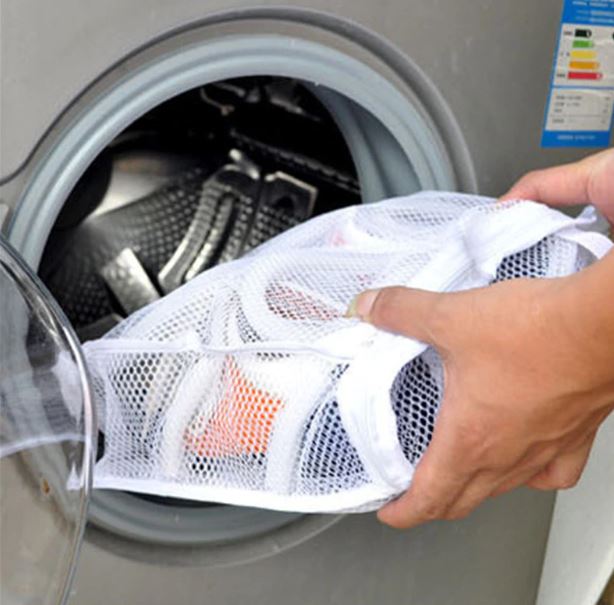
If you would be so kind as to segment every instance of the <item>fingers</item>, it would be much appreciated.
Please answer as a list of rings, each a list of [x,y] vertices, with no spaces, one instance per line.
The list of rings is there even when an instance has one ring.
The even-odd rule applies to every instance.
[[[490,495],[491,498],[496,497],[524,485],[549,464],[554,459],[554,455],[549,451],[546,450],[515,468],[511,472],[500,478],[497,486],[495,487]]]
[[[503,201],[513,199],[528,199],[554,206],[565,206],[579,204],[592,204],[596,206],[610,223],[614,226],[614,149],[609,149],[588,157],[578,162],[529,173],[522,178],[505,194],[499,199]]]
[[[436,462],[428,462],[426,454],[424,460],[419,464],[409,489],[401,496],[381,509],[377,514],[380,521],[395,528],[406,529],[428,521],[446,517],[447,512],[463,491],[470,478],[449,472],[449,465],[441,465]]]
[[[447,416],[444,409],[437,422],[431,443],[417,467],[409,489],[400,497],[380,510],[378,514],[380,521],[397,528],[408,528],[433,519],[444,518],[448,510],[456,501],[472,478],[473,474],[459,466],[458,462],[463,450],[462,438],[457,435],[454,418]],[[448,407],[447,401],[441,407]]]
[[[541,490],[568,489],[576,485],[588,460],[594,439],[595,432],[582,445],[574,450],[561,455],[556,458],[552,461],[541,471],[528,480],[526,484],[530,487]]]
[[[502,478],[494,471],[481,471],[465,477],[456,477],[454,481],[444,477],[432,477],[442,470],[436,462],[426,462],[423,473],[419,466],[410,489],[400,498],[382,509],[378,515],[380,521],[397,528],[408,528],[437,518],[456,519],[464,518],[489,497],[494,497],[526,484],[535,489],[545,490],[562,489],[573,487],[579,479],[588,459],[594,438],[594,434],[579,447],[572,451],[560,455],[542,468],[543,463],[526,466],[514,470]],[[537,472],[538,467],[543,469]]]
[[[579,479],[588,459],[595,436],[595,431],[579,446],[550,460],[539,454],[533,461],[514,468],[503,476],[497,471],[484,469],[464,474],[458,472],[458,464],[449,465],[452,459],[458,461],[457,448],[438,445],[450,438],[446,431],[440,431],[438,444],[434,440],[417,469],[410,489],[398,499],[384,507],[378,514],[380,521],[397,528],[407,528],[436,519],[459,519],[465,517],[485,500],[507,492],[523,485],[542,490],[563,489],[573,487]]]
[[[348,310],[347,316],[358,317],[381,329],[411,337],[429,344],[435,344],[435,333],[438,320],[438,310],[445,295],[433,292],[399,287],[390,287],[379,290],[372,290],[364,292],[355,299]]]
[[[513,474],[504,479],[490,494],[490,498],[494,498],[506,493],[526,484],[531,479],[535,476],[537,469],[534,468],[529,470],[524,470]]]
[[[589,163],[578,162],[573,164],[564,165],[528,173],[522,178],[505,194],[499,199],[502,201],[516,199],[526,199],[536,201],[555,206],[563,206],[589,203],[589,184],[591,171]]]
[[[447,519],[461,519],[467,516],[485,500],[489,498],[496,487],[499,479],[498,474],[492,471],[483,471],[475,476],[468,482],[463,491],[458,497],[456,501],[447,509],[446,516]]]

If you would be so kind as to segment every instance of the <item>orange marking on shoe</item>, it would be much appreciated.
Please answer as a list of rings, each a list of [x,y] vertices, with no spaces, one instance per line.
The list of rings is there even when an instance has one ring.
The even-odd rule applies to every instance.
[[[260,455],[266,453],[276,417],[285,404],[281,398],[259,387],[243,375],[232,357],[228,358],[221,376],[225,389],[213,415],[207,423],[203,431],[199,434],[194,429],[199,423],[198,417],[186,431],[185,441],[188,451],[202,457],[213,458],[222,456],[241,455]]]

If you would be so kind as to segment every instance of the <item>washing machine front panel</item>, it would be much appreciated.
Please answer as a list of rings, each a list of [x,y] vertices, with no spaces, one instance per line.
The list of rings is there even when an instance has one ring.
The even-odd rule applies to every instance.
[[[339,50],[380,74],[421,115],[437,134],[433,149],[443,148],[452,168],[448,186],[498,195],[526,170],[580,157],[583,151],[543,150],[538,146],[561,1],[444,0],[374,3],[370,0],[286,2],[282,8],[271,2],[211,0],[204,5],[196,0],[124,2],[117,0],[104,2],[61,0],[52,4],[26,0],[3,2],[0,29],[3,86],[0,92],[0,198],[12,212],[73,123],[89,113],[99,92],[111,90],[159,46],[176,51],[177,35],[225,39],[251,29],[254,34],[276,33]],[[553,501],[551,496],[521,490],[486,504],[463,522],[435,523],[403,534],[381,527],[372,516],[350,516],[335,524],[324,523],[293,540],[273,531],[233,545],[224,556],[207,556],[202,549],[119,540],[101,528],[93,528],[86,540],[72,598],[74,605],[203,601],[222,605],[240,602],[361,604],[402,602],[439,605],[452,600],[473,605],[532,603],[536,592]]]
[[[238,565],[202,567],[194,554],[194,564],[168,565],[169,557],[162,548],[152,555],[159,557],[157,563],[124,558],[126,553],[99,546],[98,536],[90,535],[84,545],[70,605],[149,605],[156,603],[231,605],[248,602],[257,605],[356,605],[393,604],[440,605],[450,603],[473,605],[527,605],[534,602],[553,499],[526,489],[489,502],[463,521],[433,523],[405,532],[389,529],[379,524],[373,515],[350,515],[320,535],[279,554]],[[508,520],[521,517],[521,522],[512,523]]]
[[[102,5],[91,1],[76,4],[68,0],[42,5],[34,0],[2,3],[3,86],[0,97],[2,138],[0,144],[0,175],[5,181],[22,169],[36,145],[65,109],[94,81],[123,58],[175,31],[208,21],[267,17],[311,24],[315,30],[335,29],[376,50],[402,74],[410,63],[426,74],[443,98],[462,131],[474,162],[481,192],[497,194],[507,187],[512,180],[527,170],[579,156],[583,152],[540,149],[540,134],[561,5],[559,0],[534,2],[450,0],[374,3],[369,0],[350,2],[286,2],[283,9],[271,2],[232,2],[213,0],[205,7],[194,0],[183,0],[169,4],[161,0],[127,5],[119,0],[113,0]]]

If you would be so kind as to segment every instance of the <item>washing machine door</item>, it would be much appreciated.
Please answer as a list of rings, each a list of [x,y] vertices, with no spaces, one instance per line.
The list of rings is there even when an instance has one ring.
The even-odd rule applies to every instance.
[[[95,425],[89,382],[78,342],[69,324],[49,293],[11,247],[0,238],[0,558],[0,604],[5,605],[58,605],[65,601],[82,539],[90,490],[95,448]]]

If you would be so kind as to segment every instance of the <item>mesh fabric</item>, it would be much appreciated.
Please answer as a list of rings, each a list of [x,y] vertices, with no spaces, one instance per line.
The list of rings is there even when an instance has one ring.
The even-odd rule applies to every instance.
[[[392,285],[404,285],[442,291],[458,290],[516,278],[549,278],[567,275],[586,266],[607,247],[600,237],[589,233],[586,247],[582,244],[590,218],[573,219],[533,202],[495,203],[492,199],[457,194],[423,193],[380,203],[343,209],[308,221],[262,245],[243,258],[208,270],[177,290],[127,318],[102,339],[85,345],[105,437],[105,451],[94,473],[96,486],[203,500],[299,511],[344,511],[373,509],[405,489],[431,438],[444,388],[441,363],[437,352],[408,339],[383,332],[343,315],[350,301],[362,290]]]

